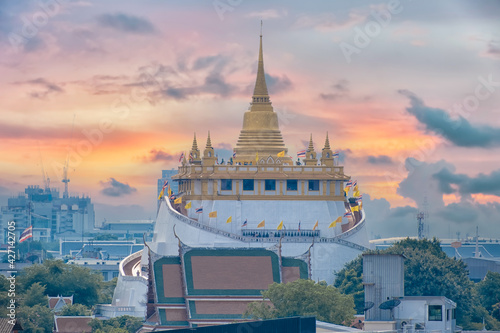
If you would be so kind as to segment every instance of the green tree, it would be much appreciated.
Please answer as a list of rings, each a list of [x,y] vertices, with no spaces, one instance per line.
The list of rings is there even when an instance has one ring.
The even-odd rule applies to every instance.
[[[500,273],[488,271],[484,279],[476,285],[476,289],[478,292],[482,304],[491,315],[498,320],[500,320]]]
[[[33,284],[32,284],[26,292],[24,296],[24,300],[23,305],[30,307],[34,307],[33,306],[38,304],[39,305],[46,306],[48,303],[48,299],[45,293],[46,288],[38,282],[37,282]]]
[[[346,264],[343,269],[336,273],[336,278],[334,282],[334,286],[339,289],[340,292],[347,295],[352,295],[354,299],[356,313],[363,314],[364,310],[364,288],[362,282],[362,256],[358,256],[356,259]]]
[[[93,319],[89,324],[92,328],[92,332],[97,333],[135,333],[142,325],[142,320],[138,318],[126,315],[106,320]]]
[[[51,296],[59,295],[59,294],[67,296],[74,295],[74,302],[86,305],[91,306],[97,303],[99,299],[99,292],[103,282],[102,274],[97,271],[91,271],[90,269],[74,265],[65,264],[60,260],[47,260],[42,264],[38,264],[25,268],[19,276],[17,280],[21,289],[25,289],[35,283],[38,282],[46,287],[46,293]]]
[[[93,313],[92,312],[89,308],[82,304],[74,304],[70,305],[66,305],[61,309],[60,316],[89,316]]]
[[[32,307],[22,306],[17,309],[17,316],[23,328],[23,332],[30,333],[50,333],[53,331],[54,319],[52,311],[46,306],[42,306],[37,304]]]
[[[7,307],[9,304],[11,298],[8,296],[10,287],[10,283],[5,276],[0,274],[0,318],[6,318],[8,313],[7,311]]]
[[[306,280],[300,279],[296,281],[284,284],[273,283],[268,290],[262,292],[263,298],[268,300],[272,303],[272,307],[266,304],[256,304],[250,305],[244,315],[246,317],[259,318],[263,319],[296,316],[315,316],[319,320],[339,324],[346,322],[351,322],[355,314],[354,307],[354,302],[352,296],[341,294],[339,290],[332,286],[328,286],[325,282],[316,283],[311,280]]]

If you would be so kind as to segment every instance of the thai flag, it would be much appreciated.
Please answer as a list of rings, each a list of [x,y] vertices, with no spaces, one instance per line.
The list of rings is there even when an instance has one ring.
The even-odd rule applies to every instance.
[[[31,226],[24,230],[20,236],[19,240],[19,244],[20,243],[32,237],[33,237],[33,227]]]
[[[357,185],[357,180],[355,180],[352,184],[353,187],[356,187]]]
[[[306,150],[302,150],[297,153],[297,157],[306,157]]]
[[[247,221],[246,219],[242,225],[242,227],[246,227],[248,224],[247,225]]]
[[[197,213],[202,213],[203,212],[203,208],[201,207],[199,208],[198,208],[194,211]]]
[[[352,213],[349,211],[350,212],[346,212],[344,215],[344,217],[352,217]]]
[[[162,189],[165,189],[168,185],[168,180],[165,180],[164,184],[163,185]]]
[[[184,153],[182,153],[179,158],[179,162],[181,162],[184,157]]]
[[[332,156],[333,157],[339,157],[339,152],[337,151],[335,151]]]
[[[350,179],[346,184],[345,187],[351,187],[353,183],[352,182]]]
[[[235,158],[236,156],[236,152],[233,152],[232,157]]]

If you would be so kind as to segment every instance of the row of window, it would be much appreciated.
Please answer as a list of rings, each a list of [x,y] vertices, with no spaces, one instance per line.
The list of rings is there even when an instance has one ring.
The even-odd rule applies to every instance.
[[[255,185],[255,179],[243,179],[243,191],[254,191]],[[233,180],[229,179],[221,179],[221,191],[232,191],[233,184]],[[270,179],[266,179],[264,182],[264,187],[265,191],[276,191],[276,180]],[[298,191],[298,180],[286,180],[286,191]],[[308,191],[319,191],[319,180],[308,180]]]

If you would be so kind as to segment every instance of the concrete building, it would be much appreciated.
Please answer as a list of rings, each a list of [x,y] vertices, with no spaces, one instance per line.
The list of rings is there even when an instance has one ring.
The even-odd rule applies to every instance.
[[[364,331],[429,332],[453,333],[461,331],[460,327],[456,325],[455,314],[456,303],[443,296],[404,296],[404,256],[392,254],[363,254],[363,281],[365,292],[365,312]]]
[[[1,243],[5,244],[7,241],[7,223],[10,221],[16,221],[16,229],[15,231],[17,238],[24,229],[31,225],[33,226],[33,239],[43,241],[51,241],[63,236],[70,237],[77,237],[81,238],[86,233],[91,232],[94,228],[95,217],[94,208],[90,198],[85,196],[66,196],[60,197],[58,189],[43,189],[38,186],[28,186],[23,193],[19,194],[17,197],[9,198],[7,206],[1,207],[0,215],[0,219],[2,231]]]

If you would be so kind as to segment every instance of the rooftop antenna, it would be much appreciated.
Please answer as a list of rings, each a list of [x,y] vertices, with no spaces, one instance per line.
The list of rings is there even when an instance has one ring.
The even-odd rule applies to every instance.
[[[417,213],[417,225],[418,239],[420,240],[424,238],[425,237],[424,224],[424,220],[428,217],[427,208],[427,198],[428,197],[424,196],[424,200],[422,206],[422,210]]]
[[[63,194],[63,198],[67,198],[69,197],[68,188],[68,183],[71,181],[68,177],[68,170],[69,160],[70,150],[72,143],[74,124],[75,116],[74,114],[72,125],[70,140],[70,144],[68,148],[68,151],[65,163],[63,170],[63,177],[62,181],[65,185],[65,189]]]
[[[480,251],[479,252],[478,239],[478,226],[476,226],[476,231],[475,244],[476,242],[475,247],[474,258],[478,258],[482,257],[482,255]]]

